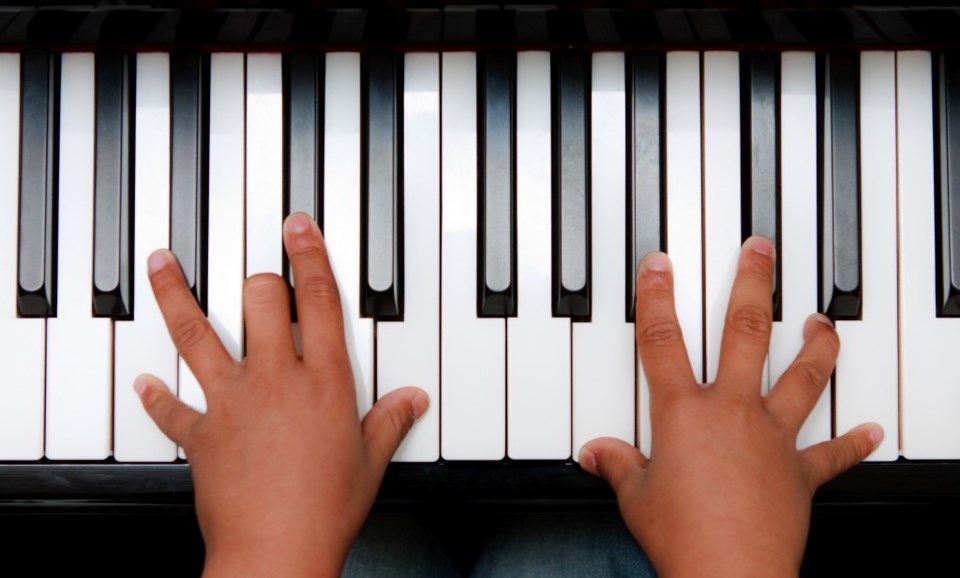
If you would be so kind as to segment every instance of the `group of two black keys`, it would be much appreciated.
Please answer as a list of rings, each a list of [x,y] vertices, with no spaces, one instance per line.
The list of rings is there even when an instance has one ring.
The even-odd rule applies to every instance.
[[[362,53],[361,202],[361,301],[364,315],[385,321],[403,319],[403,57],[395,52],[375,51]],[[860,316],[861,286],[858,53],[847,52],[818,55],[818,119],[820,309],[835,319],[856,319]],[[95,195],[93,314],[122,320],[132,318],[133,190],[136,55],[119,51],[103,51],[96,54]],[[478,54],[478,193],[477,316],[508,317],[517,315],[516,122],[516,53],[491,50]],[[553,191],[553,314],[583,321],[590,319],[591,291],[590,146],[590,54],[573,50],[552,53]],[[59,105],[59,54],[30,49],[21,54],[21,153],[18,312],[27,318],[56,316],[57,177]],[[636,268],[645,253],[666,247],[665,126],[665,60],[663,54],[633,54],[626,57],[626,183],[623,212],[626,220],[625,317],[633,320]],[[195,51],[171,52],[171,247],[200,306],[206,309],[206,225],[208,218],[209,54]],[[779,53],[742,53],[741,62],[742,238],[760,234],[780,243],[780,170]],[[284,211],[305,211],[323,224],[324,54],[293,51],[283,56]],[[944,53],[936,59],[937,209],[938,314],[960,316],[960,159],[960,59]],[[780,319],[781,291],[779,258],[773,294],[774,319]],[[283,268],[292,285],[289,263]]]

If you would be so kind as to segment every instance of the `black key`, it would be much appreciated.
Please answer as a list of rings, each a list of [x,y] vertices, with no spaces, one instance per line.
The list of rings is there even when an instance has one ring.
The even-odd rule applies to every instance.
[[[300,211],[309,214],[323,229],[323,189],[324,55],[313,52],[293,52],[283,56],[284,106],[284,216]],[[283,255],[283,271],[290,287],[294,287],[293,274],[286,251]],[[291,298],[292,318],[296,320],[295,300]]]
[[[135,58],[119,51],[104,51],[96,55],[96,126],[95,179],[93,308],[95,316],[126,320],[133,314],[132,269],[132,216],[134,160],[134,122]]]
[[[362,151],[361,170],[362,186],[361,283],[363,315],[380,320],[402,320],[403,309],[402,261],[403,257],[402,238],[402,59],[398,53],[375,51],[362,55]]]
[[[858,107],[859,55],[855,53],[833,53],[822,56],[820,70],[820,165],[819,169],[820,241],[821,310],[834,319],[855,319],[859,317],[861,298],[860,219],[859,199],[860,193],[858,135]]]
[[[935,108],[939,133],[938,144],[936,185],[938,189],[935,197],[936,213],[937,312],[940,317],[960,317],[960,54],[944,53],[939,55],[935,77],[938,84],[935,96],[938,102]]]
[[[516,53],[498,51],[482,54],[478,62],[479,109],[478,136],[478,174],[479,178],[478,201],[479,234],[478,251],[478,315],[482,317],[503,317],[516,316],[517,271],[516,266],[516,202],[515,91]]]
[[[743,241],[753,235],[761,235],[773,241],[777,254],[773,286],[773,318],[777,321],[781,320],[781,272],[779,255],[780,237],[779,85],[780,69],[780,56],[776,53],[746,53],[741,56],[741,121],[742,235]]]
[[[171,249],[178,258],[187,284],[202,310],[206,311],[207,299],[207,226],[208,202],[209,66],[209,55],[198,52],[172,52],[170,62],[171,84]]]
[[[647,253],[665,249],[665,193],[663,173],[664,159],[661,151],[665,150],[663,57],[651,54],[629,55],[627,67],[627,114],[629,135],[626,156],[628,160],[627,220],[626,281],[626,319],[631,322],[635,320],[636,280],[640,262]]]
[[[589,55],[582,51],[565,51],[552,54],[553,151],[552,172],[553,200],[553,316],[587,320],[590,315],[590,191],[589,104],[590,76]]]
[[[18,287],[18,309],[22,317],[56,317],[56,270],[58,163],[60,56],[44,50],[26,50],[21,55],[21,114]]]

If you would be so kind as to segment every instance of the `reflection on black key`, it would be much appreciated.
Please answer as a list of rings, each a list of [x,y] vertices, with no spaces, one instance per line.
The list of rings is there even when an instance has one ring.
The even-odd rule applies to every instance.
[[[397,53],[376,51],[363,54],[362,60],[362,148],[361,170],[362,186],[361,283],[363,315],[380,320],[402,320],[403,309],[402,266],[402,123],[402,58]]]
[[[482,317],[504,317],[516,315],[516,227],[515,82],[516,58],[513,52],[488,52],[478,59],[479,122],[478,165],[479,186],[478,193],[479,238],[478,247],[478,315]]]
[[[206,312],[206,274],[208,183],[208,161],[209,55],[191,51],[172,53],[171,59],[171,249],[176,255],[182,268],[186,282],[201,308]]]
[[[566,51],[552,54],[553,174],[553,316],[584,320],[590,317],[590,260],[589,101],[589,55],[581,51]]]
[[[284,131],[285,137],[284,172],[285,214],[300,212],[308,213],[322,227],[323,199],[322,195],[323,177],[323,168],[324,56],[318,53],[295,52],[284,56]]]
[[[636,54],[629,57],[627,63],[628,83],[627,114],[629,135],[626,155],[629,165],[627,199],[627,230],[629,237],[627,241],[626,286],[626,311],[627,321],[631,322],[635,320],[636,278],[640,262],[647,253],[665,249],[664,179],[662,175],[665,138],[664,124],[663,73],[663,60],[661,56],[649,54]]]
[[[939,86],[935,93],[939,105],[935,109],[937,116],[937,128],[939,132],[937,163],[936,225],[937,275],[937,315],[944,317],[960,317],[960,55],[952,53],[939,54],[936,78]]]
[[[21,55],[21,114],[18,291],[18,306],[20,315],[26,317],[52,317],[56,315],[56,214],[58,183],[59,85],[59,55],[39,50],[26,50]]]
[[[297,212],[308,213],[323,229],[323,133],[324,111],[324,54],[312,52],[294,52],[284,55],[283,63],[284,103],[284,216]],[[283,258],[283,274],[292,290],[294,285],[293,274],[285,251]],[[296,320],[295,300],[291,299],[292,318]]]
[[[129,318],[133,312],[131,284],[133,172],[134,118],[135,58],[118,51],[104,51],[96,55],[96,99],[94,249],[93,309],[96,316],[118,319]]]
[[[772,240],[779,256],[780,229],[779,96],[780,56],[776,53],[746,53],[741,56],[741,123],[742,233],[743,241],[753,235],[760,235]],[[773,316],[776,321],[781,320],[780,258],[777,258],[773,287]]]
[[[854,53],[834,53],[823,56],[820,62],[820,174],[819,185],[821,249],[821,310],[834,319],[855,319],[859,317],[861,299],[859,201],[860,191],[858,137],[858,109],[859,55]]]

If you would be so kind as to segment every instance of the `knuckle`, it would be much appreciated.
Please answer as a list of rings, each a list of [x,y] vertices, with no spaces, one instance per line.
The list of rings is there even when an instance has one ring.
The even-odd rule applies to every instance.
[[[770,312],[766,308],[754,305],[744,305],[731,312],[728,321],[729,326],[735,331],[744,335],[755,337],[766,337],[771,332],[772,316]]]
[[[191,317],[182,320],[175,324],[171,332],[171,336],[178,350],[182,351],[190,349],[204,340],[208,335],[211,328],[205,319],[197,317]]]
[[[657,347],[665,347],[678,345],[683,343],[683,339],[682,330],[679,325],[675,320],[657,320],[645,325],[638,330],[637,340],[642,346]]]
[[[806,387],[811,390],[817,391],[823,388],[829,376],[825,370],[817,364],[807,360],[799,360],[794,363],[793,371],[801,383]]]
[[[394,435],[396,440],[401,440],[406,436],[411,424],[407,416],[401,411],[391,411],[388,417],[388,421],[390,424],[390,432]]]
[[[831,451],[827,452],[827,459],[831,477],[836,477],[845,471],[849,462],[848,456],[851,452],[851,448],[842,444],[836,444]]]
[[[296,289],[299,298],[311,306],[319,308],[325,311],[339,311],[341,307],[340,295],[335,280],[330,276],[317,273],[306,274],[297,284]]]

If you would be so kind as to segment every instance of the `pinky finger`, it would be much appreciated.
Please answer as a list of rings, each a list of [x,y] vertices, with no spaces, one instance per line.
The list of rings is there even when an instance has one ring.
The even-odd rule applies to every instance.
[[[145,410],[164,435],[182,447],[188,445],[189,432],[201,414],[180,401],[162,382],[152,375],[142,375],[135,378],[134,389],[138,394]]]
[[[862,461],[870,455],[880,444],[884,435],[882,427],[875,423],[866,423],[858,426],[838,438],[817,444],[806,449],[801,452],[807,464],[807,474],[808,484],[812,492]]]

